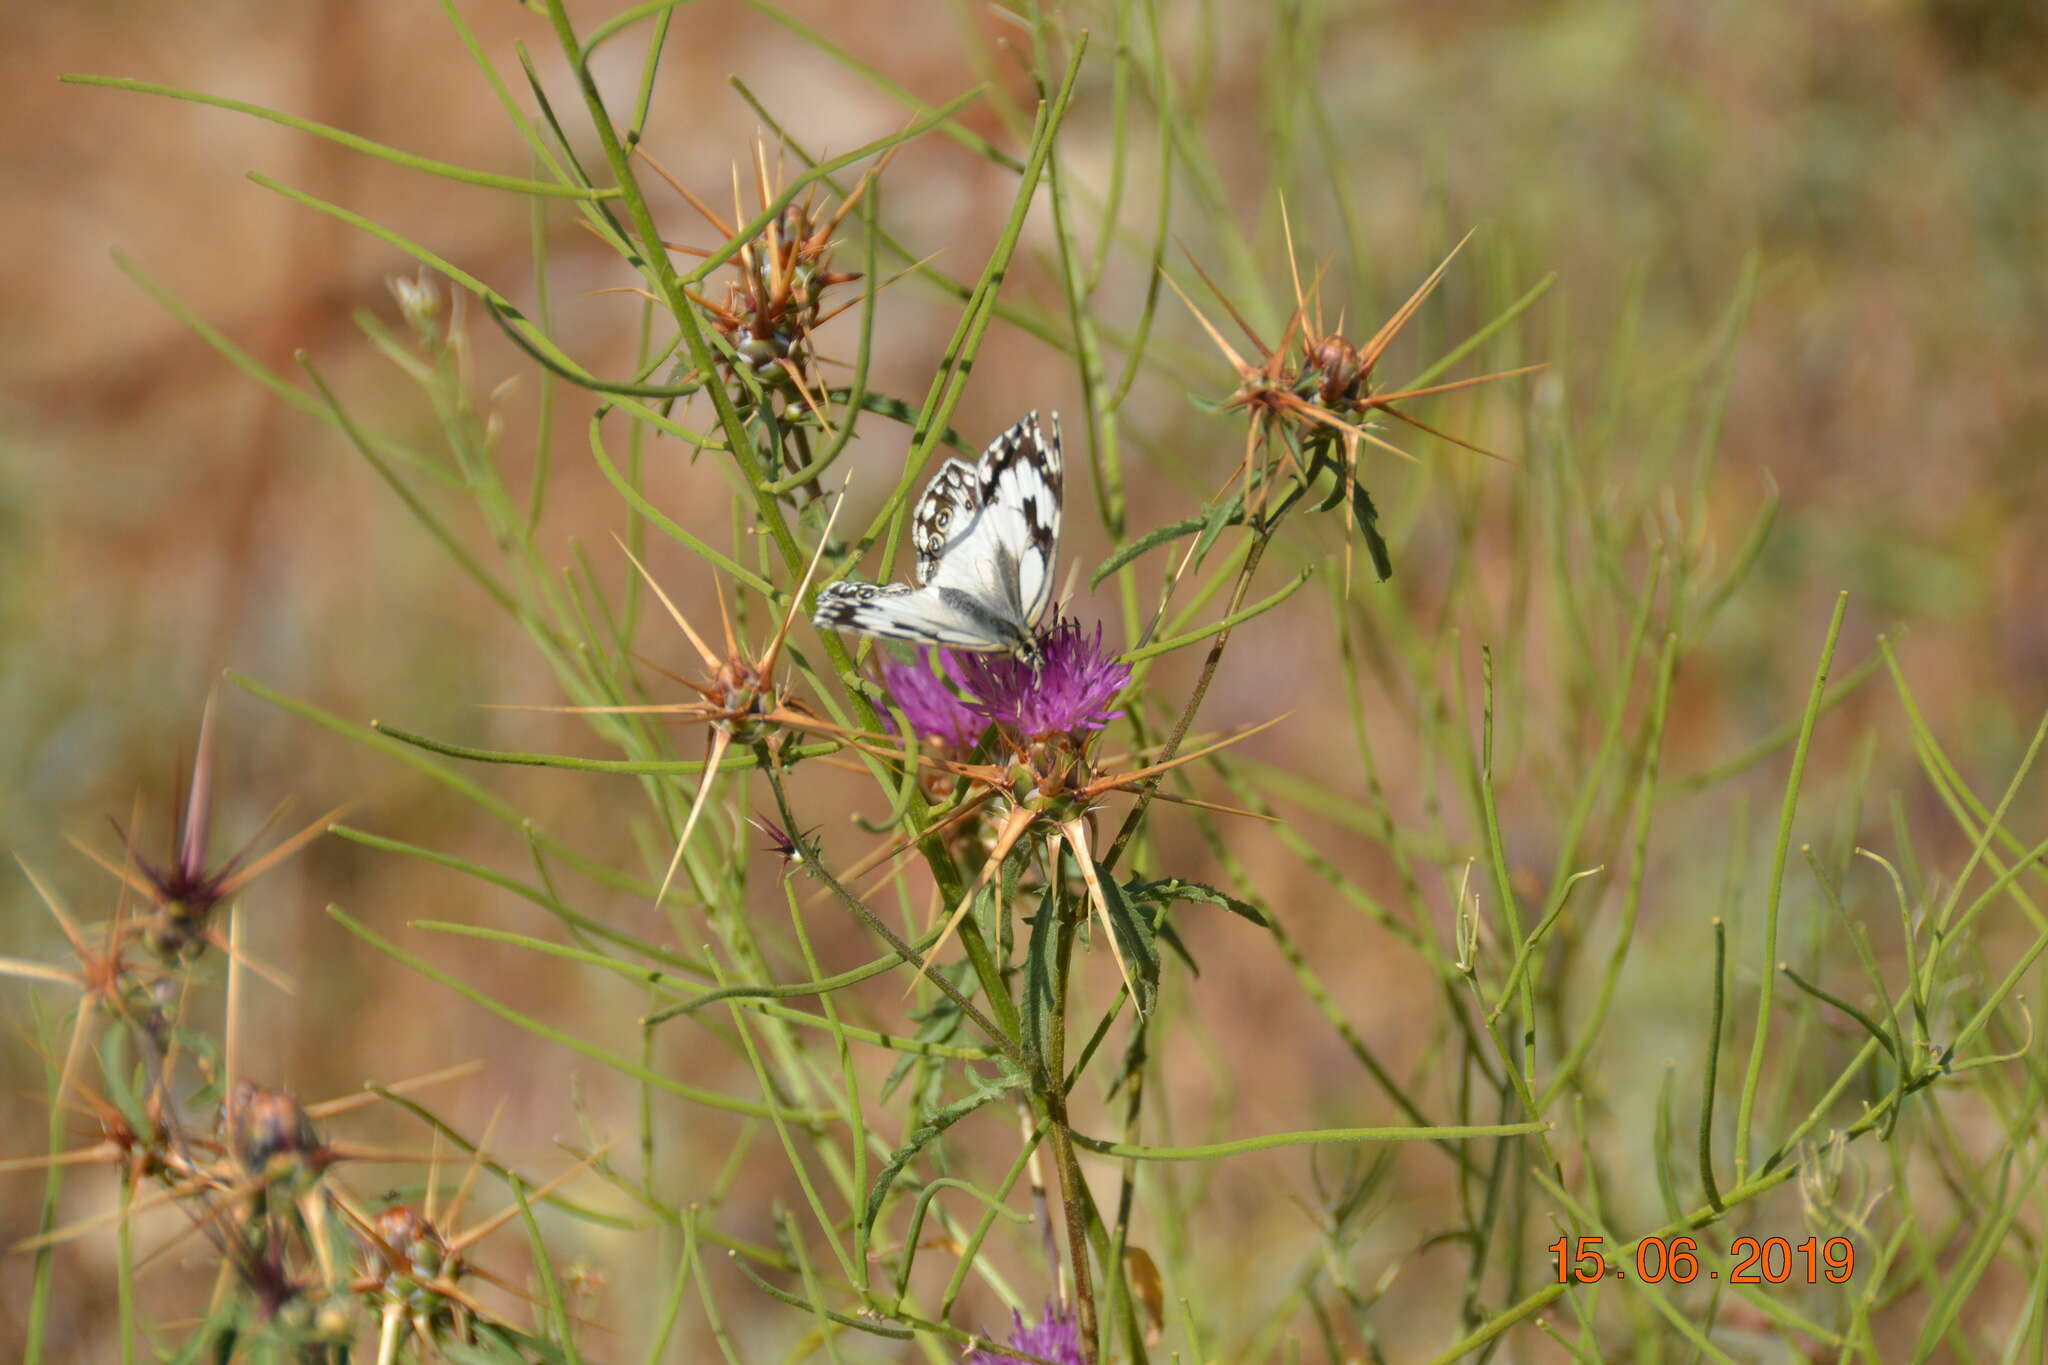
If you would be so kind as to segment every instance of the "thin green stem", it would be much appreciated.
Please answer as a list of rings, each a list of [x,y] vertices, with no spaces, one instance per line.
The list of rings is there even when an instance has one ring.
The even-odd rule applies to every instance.
[[[1779,822],[1764,912],[1761,976],[1755,1029],[1736,1118],[1734,1171],[1738,1184],[1748,1172],[1752,1117],[1770,1033],[1774,994],[1772,983],[1777,962],[1777,938],[1785,868],[1792,841],[1792,830],[1811,739],[1825,693],[1827,678],[1847,608],[1848,594],[1842,591],[1837,597],[1794,751]]]
[[[1722,918],[1716,917],[1712,922],[1714,938],[1714,961],[1711,997],[1712,1003],[1698,1132],[1698,1152],[1700,1177],[1708,1203],[1718,1213],[1724,1210],[1713,1169],[1712,1136],[1717,1074],[1723,1019],[1726,943],[1726,929]]]
[[[1153,1146],[1100,1140],[1075,1132],[1072,1137],[1076,1145],[1101,1154],[1140,1160],[1170,1162],[1207,1160],[1290,1146],[1456,1140],[1523,1136],[1548,1131],[1553,1125],[1545,1120],[1488,1125],[1404,1126],[1325,1129],[1278,1133],[1223,1142],[1179,1147]]]

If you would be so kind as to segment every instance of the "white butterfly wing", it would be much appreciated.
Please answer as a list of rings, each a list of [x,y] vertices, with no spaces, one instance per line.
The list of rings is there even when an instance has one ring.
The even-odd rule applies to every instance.
[[[1063,466],[1057,414],[1053,414],[1047,431],[1035,410],[995,439],[975,467],[978,513],[942,555],[934,581],[974,593],[1028,634],[1051,599],[1060,533],[1063,501]]]
[[[1032,649],[1031,629],[1051,598],[1060,526],[1063,473],[1056,413],[1049,440],[1034,411],[993,441],[975,465],[949,459],[928,484],[913,514],[912,540],[917,553],[916,586],[843,580],[821,590],[813,617],[816,625],[874,636],[976,651],[1009,650],[1021,655]]]
[[[947,460],[922,493],[912,516],[912,539],[917,557],[915,573],[917,585],[926,584],[951,544],[970,528],[980,507],[978,466],[956,458]]]
[[[938,588],[844,580],[828,585],[819,594],[813,620],[818,626],[913,643],[982,651],[1006,647],[1006,642],[992,636],[986,618],[961,608]]]

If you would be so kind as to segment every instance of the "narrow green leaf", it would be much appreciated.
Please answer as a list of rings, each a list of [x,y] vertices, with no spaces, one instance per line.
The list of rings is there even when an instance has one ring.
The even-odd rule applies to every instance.
[[[336,921],[377,950],[414,971],[453,990],[511,1024],[592,1059],[612,1069],[690,1101],[711,1108],[762,1118],[775,1116],[777,1111],[766,1105],[689,1086],[506,1006],[480,989],[425,962],[369,929],[337,905],[328,905],[328,912]],[[807,1124],[834,1122],[841,1116],[829,1111],[780,1111],[780,1118]]]
[[[1264,912],[1250,903],[1204,883],[1179,878],[1170,877],[1146,882],[1135,878],[1125,886],[1126,893],[1135,901],[1164,905],[1176,901],[1219,906],[1262,927],[1269,927],[1269,922]]]
[[[947,1129],[976,1110],[1025,1084],[1025,1077],[1014,1073],[992,1078],[978,1077],[976,1087],[965,1097],[930,1113],[878,1173],[861,1215],[863,1236],[870,1236],[888,1189],[905,1166]]]
[[[1034,1069],[1044,1074],[1047,1066],[1053,1013],[1057,1006],[1056,973],[1057,912],[1054,892],[1049,888],[1042,899],[1037,913],[1029,918],[1030,934],[1027,942],[1021,1011],[1024,1049]]]
[[[401,151],[331,126],[231,98],[130,79],[67,72],[59,78],[65,83],[123,90],[213,106],[279,124],[343,145],[359,152],[449,180],[495,189],[539,196],[593,200],[618,196],[617,189],[587,189],[466,168]]]
[[[1116,548],[1091,575],[1090,587],[1098,586],[1110,575],[1155,548],[1209,527],[1212,520],[1212,513],[1205,513],[1158,527],[1136,539]],[[1225,509],[1232,513],[1221,525],[1242,524],[1241,502],[1234,502]]]
[[[1112,870],[1105,868],[1098,862],[1096,866],[1110,925],[1136,988],[1141,1012],[1149,1013],[1157,1000],[1160,972],[1155,915],[1164,915],[1165,905],[1160,903],[1152,914],[1145,913],[1132,902],[1124,885],[1117,881]]]

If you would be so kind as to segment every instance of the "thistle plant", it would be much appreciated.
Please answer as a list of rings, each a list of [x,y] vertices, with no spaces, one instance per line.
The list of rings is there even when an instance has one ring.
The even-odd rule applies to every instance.
[[[208,739],[171,861],[146,861],[126,830],[91,924],[36,873],[76,964],[0,959],[0,971],[62,997],[71,1029],[25,1006],[49,1084],[51,1140],[0,1169],[43,1174],[24,1358],[52,1359],[68,1284],[99,1272],[53,1251],[112,1230],[113,1355],[145,1345],[138,1242],[208,1247],[215,1287],[153,1319],[178,1359],[323,1361],[896,1360],[1023,1362],[1737,1358],[1754,1345],[1841,1360],[2041,1358],[2045,1085],[2022,996],[2048,943],[2024,786],[2047,720],[1989,801],[1922,710],[1908,670],[1839,596],[1826,619],[1767,569],[1775,500],[1734,528],[1718,438],[1754,264],[1700,354],[1674,377],[1525,338],[1554,282],[1526,274],[1508,229],[1366,241],[1315,82],[1270,80],[1268,185],[1235,199],[1212,149],[1214,32],[1171,33],[1152,4],[1109,7],[1094,30],[1030,6],[953,98],[932,104],[792,15],[760,5],[790,63],[832,64],[906,111],[893,132],[844,149],[844,110],[776,107],[745,83],[655,100],[687,29],[668,0],[589,20],[549,0],[523,6],[522,74],[500,68],[454,4],[443,9],[527,174],[463,168],[223,96],[101,76],[74,81],[252,113],[441,180],[453,203],[520,203],[533,265],[486,279],[429,242],[260,175],[257,184],[365,233],[391,258],[392,302],[358,320],[392,387],[270,371],[129,265],[211,344],[337,438],[477,612],[499,614],[521,662],[456,709],[400,693],[368,724],[233,671],[233,699],[296,717],[304,744],[359,744],[419,777],[475,837],[433,847],[379,814],[321,820],[258,861],[208,862]],[[260,963],[245,941],[254,873],[324,832],[342,854],[408,872],[399,904],[329,905],[301,934],[373,952],[423,1020],[456,1010],[505,1026],[518,1050],[325,1105],[244,1074],[240,1021]],[[814,626],[821,588],[856,574],[898,579],[924,485],[1056,388],[1070,415],[1056,600],[1008,649],[918,648]],[[1715,626],[1754,609],[1801,671],[1801,702],[1727,735],[1678,735],[1731,646]],[[520,1095],[564,1130],[553,1173],[413,1092],[459,1080],[485,1104]],[[1000,220],[935,245],[913,162],[999,188]],[[700,147],[697,101],[738,97],[763,126],[746,147]],[[730,215],[668,167],[685,151],[735,166]],[[343,1140],[332,1120],[366,1107],[416,1134],[409,1148]],[[111,1169],[114,1208],[66,1222],[65,1188]],[[589,281],[597,330],[562,323],[570,270]],[[1513,218],[1513,204],[1439,204],[1430,221]],[[431,414],[440,449],[404,434],[404,403]],[[1811,1232],[1810,1277],[1770,1279]],[[547,988],[519,990],[490,953],[534,969]],[[945,317],[943,343],[919,345],[917,309]]]

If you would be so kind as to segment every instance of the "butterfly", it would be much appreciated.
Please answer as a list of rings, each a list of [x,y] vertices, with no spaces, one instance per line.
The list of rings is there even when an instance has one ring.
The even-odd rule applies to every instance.
[[[916,552],[915,585],[844,580],[828,584],[819,594],[812,622],[822,628],[978,652],[1005,651],[1036,668],[1042,657],[1033,629],[1052,597],[1062,509],[1063,472],[1057,412],[1043,428],[1035,410],[997,437],[975,463],[950,458],[929,481],[913,512],[912,539]]]

